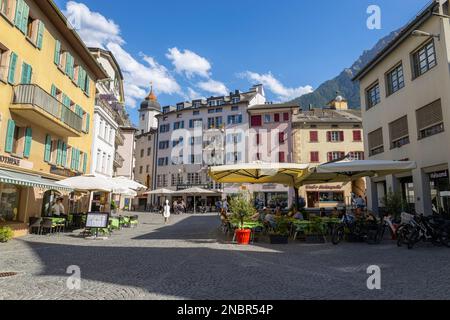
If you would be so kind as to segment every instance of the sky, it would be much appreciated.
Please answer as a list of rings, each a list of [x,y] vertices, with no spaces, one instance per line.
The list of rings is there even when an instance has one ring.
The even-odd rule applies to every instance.
[[[371,48],[379,39],[411,20],[430,0],[210,0],[129,0],[125,1],[97,0],[55,0],[87,45],[108,49],[115,55],[124,74],[126,105],[133,121],[137,123],[137,110],[141,101],[148,94],[151,81],[161,105],[172,105],[182,101],[226,94],[237,89],[245,92],[254,84],[263,83],[269,100],[276,102],[287,101],[312,91],[325,81],[337,76],[344,68],[350,67],[363,51]],[[367,27],[367,21],[370,15],[367,11],[370,5],[376,5],[380,8],[381,28],[372,30]]]

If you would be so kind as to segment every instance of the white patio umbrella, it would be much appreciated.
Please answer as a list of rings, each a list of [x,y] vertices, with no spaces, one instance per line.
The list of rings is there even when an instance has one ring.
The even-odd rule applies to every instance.
[[[115,177],[111,179],[114,182],[129,189],[136,190],[140,190],[147,189],[147,186],[141,184],[135,181],[122,176],[118,176],[120,177]]]
[[[157,195],[164,196],[166,201],[167,199],[167,195],[171,195],[175,193],[175,192],[169,189],[161,188],[162,189],[158,189],[150,191],[144,192],[143,195]]]
[[[57,184],[68,187],[78,190],[86,191],[90,192],[90,198],[89,211],[91,210],[92,194],[93,192],[100,191],[107,192],[111,193],[118,190],[121,187],[106,177],[93,175],[83,175],[81,176],[77,176],[62,180],[57,182]]]
[[[174,192],[174,194],[181,195],[188,195],[193,196],[194,200],[194,214],[196,214],[196,196],[202,195],[213,194],[217,194],[218,192],[213,191],[200,188],[196,187],[192,187],[194,188],[191,188]]]
[[[301,180],[301,185],[317,184],[322,183],[345,182],[351,182],[366,177],[380,177],[388,175],[401,173],[410,171],[416,168],[416,163],[409,161],[368,160],[341,160],[343,161],[330,162],[310,169],[310,172]]]

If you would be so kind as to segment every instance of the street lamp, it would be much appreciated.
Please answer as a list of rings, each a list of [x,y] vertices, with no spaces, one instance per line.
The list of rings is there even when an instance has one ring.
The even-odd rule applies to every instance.
[[[439,42],[440,40],[440,34],[431,34],[431,33],[420,30],[414,30],[411,34],[412,36],[417,37],[422,37],[437,38]]]

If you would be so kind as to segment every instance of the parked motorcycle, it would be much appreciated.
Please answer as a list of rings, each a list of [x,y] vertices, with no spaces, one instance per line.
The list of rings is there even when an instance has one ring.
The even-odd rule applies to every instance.
[[[380,244],[384,237],[385,231],[388,225],[384,219],[378,219],[374,216],[371,216],[371,218],[357,221],[354,217],[351,216],[346,213],[344,213],[342,218],[342,222],[334,227],[332,234],[332,243],[336,245],[343,241],[347,237],[350,241],[354,241],[365,242],[369,244]]]

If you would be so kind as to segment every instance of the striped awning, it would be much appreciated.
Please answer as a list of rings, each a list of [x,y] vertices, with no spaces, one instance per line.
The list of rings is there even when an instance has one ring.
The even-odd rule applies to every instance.
[[[58,184],[54,181],[49,179],[43,178],[41,176],[23,173],[1,169],[0,170],[0,182],[29,187],[33,187],[38,188],[49,190],[55,190],[71,192],[73,189],[62,186]]]

